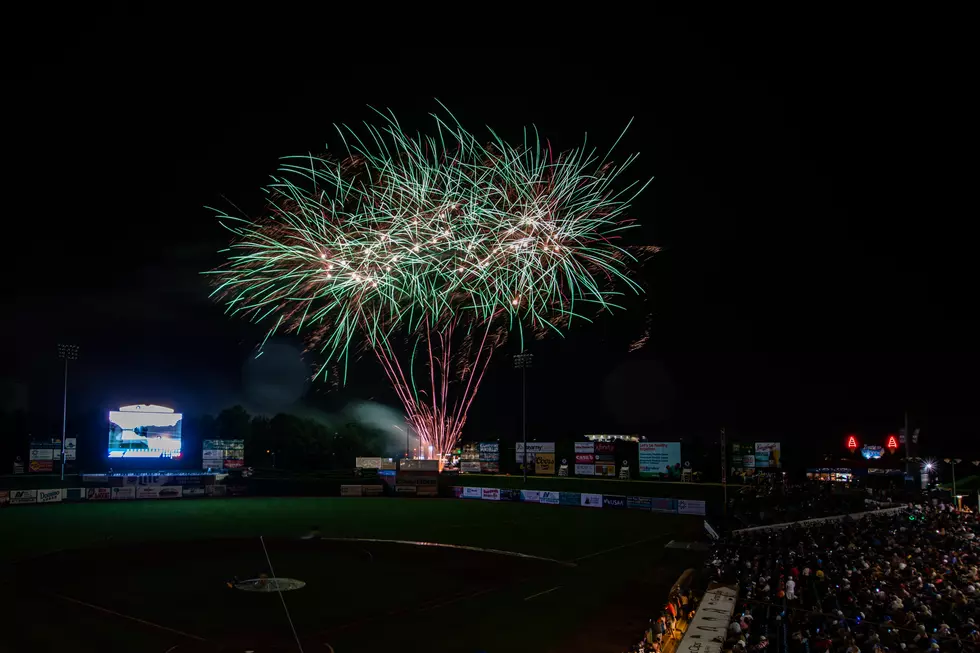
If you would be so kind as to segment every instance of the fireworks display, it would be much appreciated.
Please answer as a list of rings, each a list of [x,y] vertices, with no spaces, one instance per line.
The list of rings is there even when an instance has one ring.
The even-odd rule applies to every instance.
[[[394,117],[384,117],[380,127],[367,126],[362,134],[341,126],[344,155],[288,157],[268,188],[267,212],[256,220],[218,213],[234,237],[225,264],[213,271],[216,295],[232,314],[271,324],[267,337],[280,330],[302,333],[324,359],[318,375],[332,362],[346,362],[351,348],[368,347],[375,352],[423,443],[444,454],[457,442],[469,408],[494,349],[504,342],[509,332],[563,331],[573,319],[616,308],[621,289],[641,290],[627,274],[633,256],[618,243],[622,232],[633,225],[623,214],[640,189],[635,183],[615,191],[612,186],[636,155],[617,167],[593,151],[578,149],[556,156],[533,130],[515,147],[494,136],[485,146],[453,120],[435,119],[435,135],[413,137],[402,131]]]

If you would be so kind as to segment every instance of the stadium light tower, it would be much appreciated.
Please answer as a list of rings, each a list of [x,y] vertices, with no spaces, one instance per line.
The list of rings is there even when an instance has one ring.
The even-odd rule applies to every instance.
[[[532,366],[533,360],[533,354],[523,351],[521,353],[514,356],[514,365],[515,369],[520,369],[522,373],[522,421],[523,443],[523,481],[526,485],[527,471],[527,443],[526,420],[526,370]]]
[[[76,345],[62,344],[58,344],[58,357],[64,360],[64,389],[63,412],[63,426],[61,442],[61,480],[64,480],[65,470],[65,456],[67,409],[68,366],[69,361],[73,361],[78,359],[79,347]]]

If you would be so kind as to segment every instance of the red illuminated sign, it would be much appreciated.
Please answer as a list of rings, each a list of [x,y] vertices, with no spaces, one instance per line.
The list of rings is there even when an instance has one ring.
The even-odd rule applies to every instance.
[[[858,442],[855,435],[848,435],[847,446],[852,452],[858,448]]]
[[[890,451],[894,452],[898,447],[898,442],[896,436],[890,433],[887,440],[886,446]]]

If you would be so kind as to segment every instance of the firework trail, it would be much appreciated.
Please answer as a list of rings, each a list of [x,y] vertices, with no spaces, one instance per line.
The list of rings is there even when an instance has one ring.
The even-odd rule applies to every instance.
[[[225,304],[228,313],[271,324],[266,338],[281,330],[301,333],[324,360],[317,377],[331,364],[341,363],[344,377],[351,349],[372,349],[423,442],[443,454],[455,445],[492,353],[512,334],[563,332],[574,320],[617,308],[620,288],[640,292],[628,269],[639,257],[618,244],[623,231],[634,225],[624,216],[630,202],[641,189],[636,183],[616,192],[612,185],[636,157],[631,154],[620,167],[583,148],[555,156],[533,129],[516,147],[495,136],[485,146],[453,120],[436,117],[434,136],[404,134],[393,116],[384,116],[380,126],[367,125],[361,137],[353,128],[337,127],[345,145],[342,157],[308,156],[287,158],[267,188],[267,211],[255,220],[217,213],[234,237],[223,265],[212,271],[215,297]]]

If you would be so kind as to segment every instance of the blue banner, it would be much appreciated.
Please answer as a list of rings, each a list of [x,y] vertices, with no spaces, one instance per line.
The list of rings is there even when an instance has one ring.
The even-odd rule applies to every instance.
[[[560,492],[560,499],[559,501],[560,505],[577,506],[581,506],[581,493],[575,492]]]
[[[653,512],[664,513],[670,513],[672,514],[677,512],[677,500],[666,498],[651,498],[651,509]]]
[[[612,508],[613,509],[623,509],[627,507],[627,501],[626,496],[620,495],[603,495],[603,500],[602,504],[604,509]]]
[[[652,499],[649,497],[629,496],[627,499],[627,507],[630,509],[636,509],[650,511],[652,508]]]

